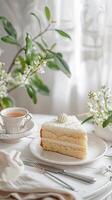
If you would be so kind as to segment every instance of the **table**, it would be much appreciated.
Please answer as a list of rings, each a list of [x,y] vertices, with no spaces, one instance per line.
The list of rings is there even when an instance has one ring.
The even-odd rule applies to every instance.
[[[112,190],[112,184],[108,177],[103,175],[101,170],[104,165],[107,166],[110,164],[112,164],[112,162],[111,158],[104,157],[98,160],[93,163],[87,165],[79,166],[64,166],[64,170],[65,169],[72,171],[78,172],[78,171],[92,175],[95,175],[97,180],[96,183],[92,184],[85,184],[79,181],[74,180],[68,177],[64,177],[62,176],[64,180],[68,181],[75,187],[77,192],[86,200],[111,200],[112,198],[112,194],[111,196]],[[39,138],[39,130],[43,122],[51,120],[54,117],[50,115],[33,115],[33,119],[35,124],[32,135],[29,136],[25,138],[23,138],[14,143],[6,143],[2,141],[0,141],[0,149],[4,149],[8,151],[8,152],[14,149],[22,152],[22,159],[27,158],[32,159],[30,158],[35,159],[30,151],[29,146],[30,142],[34,139],[38,140]],[[29,170],[29,173],[32,169],[29,167],[27,167],[27,170]],[[34,169],[33,173],[35,174],[36,177],[36,171]],[[46,179],[47,181],[51,181],[50,179]],[[54,186],[56,186],[56,183],[54,183]],[[86,197],[89,196],[89,198]],[[60,176],[62,175],[57,175]]]

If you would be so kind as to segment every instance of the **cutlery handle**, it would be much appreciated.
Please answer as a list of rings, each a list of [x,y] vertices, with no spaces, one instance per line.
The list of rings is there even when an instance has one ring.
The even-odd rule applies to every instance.
[[[74,191],[75,189],[70,185],[61,179],[53,175],[51,172],[45,171],[45,175],[49,175],[52,179],[53,177],[53,181],[54,180],[66,188],[71,190]]]
[[[69,172],[65,170],[64,170],[63,174],[71,177],[76,179],[81,180],[88,183],[92,183],[96,182],[96,179],[94,177],[81,174],[70,172]]]

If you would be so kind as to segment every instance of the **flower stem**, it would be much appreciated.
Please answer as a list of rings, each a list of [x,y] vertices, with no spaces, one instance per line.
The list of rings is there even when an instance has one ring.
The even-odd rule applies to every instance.
[[[39,37],[41,36],[46,32],[47,32],[51,24],[47,24],[49,25],[41,32],[36,36],[33,38],[33,42],[34,41]]]
[[[9,67],[8,71],[6,72],[9,73],[10,72],[15,62],[17,57],[24,49],[24,47],[23,47],[21,48],[20,48],[14,57],[10,66]]]
[[[11,88],[7,91],[9,93],[15,89],[21,86],[21,84],[17,84],[19,85],[16,85]]]

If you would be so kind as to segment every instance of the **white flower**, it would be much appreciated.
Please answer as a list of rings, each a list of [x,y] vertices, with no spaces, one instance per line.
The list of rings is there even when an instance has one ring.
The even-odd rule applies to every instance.
[[[17,74],[17,75],[12,78],[10,82],[14,85],[20,85],[22,87],[25,85],[29,84],[29,78],[28,74],[30,73],[30,69],[27,68],[24,72],[24,74],[18,73]]]
[[[44,64],[39,68],[38,69],[38,73],[42,74],[45,73],[45,69],[46,65]]]
[[[7,95],[7,86],[3,84],[3,85],[0,86],[0,98],[6,97]]]
[[[4,69],[3,66],[4,68],[4,63],[0,62],[0,98],[2,98],[6,96],[7,96],[7,89],[8,91],[7,85],[9,77],[9,73],[8,75],[7,73]]]
[[[94,117],[93,118],[94,122],[98,125],[102,125],[105,120],[108,119],[109,115],[110,115],[110,111],[112,111],[112,93],[110,89],[111,88],[109,88],[105,86],[102,86],[100,90],[96,92],[90,91],[88,95],[88,104],[90,115]]]

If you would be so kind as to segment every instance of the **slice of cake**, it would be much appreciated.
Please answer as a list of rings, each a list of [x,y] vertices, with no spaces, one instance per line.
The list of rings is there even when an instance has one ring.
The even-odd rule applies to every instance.
[[[42,125],[40,133],[41,139],[41,146],[42,146],[44,150],[49,151],[55,152],[66,155],[81,159],[85,159],[87,155],[88,146],[87,143],[87,135],[80,122],[75,116],[68,116],[65,114],[61,114],[58,118],[53,120],[53,121],[45,123]]]

